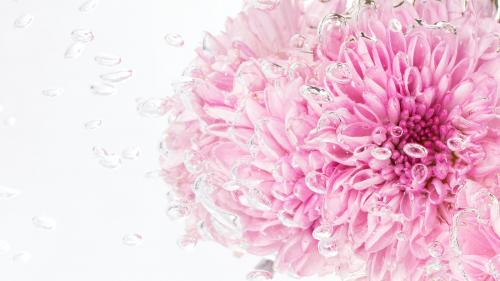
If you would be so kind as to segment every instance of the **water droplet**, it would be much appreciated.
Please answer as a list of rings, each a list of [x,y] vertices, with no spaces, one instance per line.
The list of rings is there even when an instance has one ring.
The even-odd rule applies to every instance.
[[[80,57],[83,53],[85,51],[86,45],[83,43],[79,42],[75,42],[72,44],[66,49],[64,57],[67,59],[76,59]]]
[[[308,188],[312,191],[319,194],[323,194],[326,192],[327,184],[328,177],[325,175],[321,173],[314,171],[312,171],[307,174],[305,178],[305,183]]]
[[[205,160],[202,154],[196,151],[190,150],[186,150],[184,156],[184,165],[187,170],[192,174],[197,174],[201,172],[204,168],[204,160]]]
[[[426,274],[429,275],[433,274],[433,273],[441,271],[442,267],[441,263],[438,261],[432,261],[427,264],[425,270],[426,268]]]
[[[113,169],[119,168],[122,164],[122,160],[120,156],[114,153],[110,153],[105,149],[101,147],[93,147],[93,151],[94,155],[98,158],[99,162],[100,165],[106,168]]]
[[[390,149],[383,147],[376,147],[378,148],[374,148],[371,152],[371,154],[375,159],[380,160],[385,160],[390,159],[392,155],[392,151]]]
[[[500,254],[499,254],[489,259],[486,263],[486,269],[489,274],[494,277],[495,280],[500,280]]]
[[[11,249],[11,248],[10,244],[6,241],[2,240],[0,240],[0,256],[3,255],[7,254]]]
[[[466,142],[464,138],[457,136],[455,137],[449,138],[447,141],[447,147],[452,151],[456,152],[464,150],[466,145]]]
[[[398,19],[394,18],[389,21],[389,29],[394,32],[401,32],[402,30],[402,25],[400,21]]]
[[[347,24],[347,18],[339,14],[335,13],[330,13],[332,14],[327,14],[321,21],[318,27],[318,34],[320,42],[324,42],[325,35],[329,32],[342,31],[338,29],[340,29],[344,28]],[[336,30],[332,30],[333,27]]]
[[[440,21],[436,23],[435,22],[435,26],[444,31],[448,33],[455,34],[457,34],[457,28],[453,25],[448,22],[444,21]]]
[[[390,133],[392,137],[398,138],[402,136],[404,132],[403,128],[399,126],[392,126],[390,129]]]
[[[177,244],[181,249],[186,250],[191,250],[196,247],[198,240],[195,236],[184,234],[186,235],[182,235],[177,241]]]
[[[74,41],[84,43],[88,43],[94,40],[95,37],[94,36],[93,32],[87,29],[76,29],[71,32],[71,37]]]
[[[272,202],[269,198],[269,197],[262,193],[259,189],[255,188],[250,188],[247,195],[248,202],[250,206],[258,210],[265,211],[270,211],[272,206]]]
[[[140,234],[134,233],[130,234],[125,234],[122,239],[122,241],[123,245],[130,246],[137,246],[141,244],[143,240],[143,238]]]
[[[406,234],[404,234],[406,233],[402,231],[398,231],[396,234],[396,239],[399,241],[405,241],[407,238]]]
[[[16,126],[17,122],[17,119],[15,117],[11,116],[4,119],[4,122],[5,126],[9,127],[13,127]]]
[[[349,69],[349,67],[347,64],[338,62],[336,63],[331,64],[326,68],[325,72],[326,78],[331,81],[341,84],[345,84],[349,83],[352,79],[352,74]]]
[[[19,252],[13,255],[12,258],[13,262],[20,263],[27,263],[31,260],[32,256],[29,252],[27,252],[23,251],[25,252]]]
[[[165,36],[164,38],[168,45],[172,46],[173,47],[182,47],[184,44],[184,40],[182,36],[178,34],[174,33],[170,33],[166,35]]]
[[[154,179],[161,178],[163,174],[163,171],[161,170],[151,170],[153,171],[149,171],[144,174],[144,177],[148,179]]]
[[[42,95],[49,97],[56,97],[62,95],[64,91],[64,89],[60,88],[55,88],[51,89],[46,89],[42,91]]]
[[[490,220],[491,210],[498,208],[499,203],[497,198],[487,189],[482,189],[472,195],[471,202],[471,207],[477,211],[477,218],[482,222]]]
[[[241,188],[241,184],[238,182],[233,180],[225,183],[222,187],[225,190],[229,191],[233,191],[237,190]]]
[[[438,241],[433,241],[428,247],[428,251],[430,256],[436,258],[438,258],[442,256],[444,252],[444,248],[442,244]]]
[[[79,11],[84,13],[91,12],[97,8],[99,1],[97,0],[88,0],[81,4],[80,8],[79,6]]]
[[[103,122],[101,121],[103,120],[90,120],[84,124],[84,128],[88,130],[93,130],[97,129],[101,127]]]
[[[113,95],[117,93],[117,87],[116,89],[113,85],[107,84],[103,83],[105,84],[95,84],[90,86],[90,90],[91,90],[93,94],[100,96],[108,96]]]
[[[334,130],[335,130],[340,126],[343,121],[343,119],[341,115],[334,111],[328,111],[324,113],[323,113],[319,119],[317,125],[317,131],[319,131],[324,128],[328,127],[333,129]]]
[[[300,34],[296,34],[292,36],[289,41],[289,44],[291,48],[302,49],[304,46],[306,41],[306,37]]]
[[[113,55],[105,54],[107,55],[99,55],[94,58],[95,61],[99,64],[104,66],[108,66],[110,67],[115,66],[121,63],[122,60],[121,57]]]
[[[178,202],[176,202],[167,208],[167,216],[172,220],[177,220],[185,217],[189,215],[190,213],[190,209],[188,205]]]
[[[35,227],[45,230],[51,230],[55,228],[56,226],[56,220],[53,218],[45,216],[36,216],[32,218],[32,222]]]
[[[140,155],[141,154],[141,150],[139,147],[135,146],[125,148],[122,152],[122,158],[128,160],[133,160],[137,159]]]
[[[407,155],[413,158],[425,158],[428,154],[428,150],[423,146],[419,144],[413,143],[408,143],[404,145],[403,150]]]
[[[140,115],[144,117],[161,117],[165,115],[168,111],[168,110],[165,105],[166,100],[161,98],[149,98],[151,99],[143,100],[139,101],[137,105],[137,110]]]
[[[285,68],[282,66],[268,60],[262,60],[260,63],[261,68],[262,72],[266,78],[271,79],[279,79],[279,78],[284,76],[285,72]]]
[[[262,259],[254,268],[251,272],[248,273],[246,277],[247,281],[260,281],[269,280],[273,279],[274,271],[274,263],[272,260],[266,259]]]
[[[32,23],[34,19],[34,16],[30,14],[25,14],[20,16],[15,20],[14,25],[14,27],[19,28],[25,28],[29,27]]]
[[[107,82],[116,83],[122,82],[128,79],[132,76],[133,72],[132,70],[121,70],[123,71],[118,71],[104,74],[100,75],[100,78],[105,81]]]
[[[312,235],[314,239],[322,241],[323,240],[327,240],[331,238],[333,234],[332,232],[333,228],[332,225],[324,224],[319,224],[314,230],[312,234]]]
[[[285,210],[278,212],[277,217],[284,226],[292,228],[296,228],[299,227],[297,223],[293,220],[293,216],[284,211]]]
[[[333,98],[329,91],[313,86],[312,86],[305,85],[300,88],[300,93],[305,99],[310,100],[320,105],[332,102]]]
[[[427,179],[428,175],[428,167],[425,165],[421,163],[418,163],[414,165],[411,170],[411,175],[413,179],[414,180],[419,184],[424,182]]]
[[[280,2],[280,0],[252,0],[252,6],[257,9],[264,10],[272,10],[279,6]]]
[[[20,195],[21,192],[19,190],[12,188],[1,186],[0,187],[0,200],[5,200],[12,199]]]
[[[329,258],[337,256],[339,253],[338,245],[336,240],[332,239],[328,240],[321,240],[318,244],[318,250],[320,255],[324,257]]]

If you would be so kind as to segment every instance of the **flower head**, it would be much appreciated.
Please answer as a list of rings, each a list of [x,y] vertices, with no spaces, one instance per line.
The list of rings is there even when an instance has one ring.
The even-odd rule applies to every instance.
[[[498,84],[500,77],[496,68],[500,66],[498,25],[492,17],[493,6],[487,1],[422,1],[393,3],[389,1],[362,1],[348,8],[344,1],[316,1],[306,6],[299,0],[265,1],[254,0],[235,18],[228,21],[225,33],[218,37],[206,34],[196,59],[186,73],[192,80],[177,86],[172,104],[176,118],[167,130],[162,144],[169,152],[161,158],[166,181],[173,186],[172,214],[188,215],[187,231],[194,236],[212,239],[228,247],[235,247],[256,255],[275,255],[274,269],[299,276],[334,273],[346,278],[379,280],[494,280],[500,256],[498,202],[500,169]]]

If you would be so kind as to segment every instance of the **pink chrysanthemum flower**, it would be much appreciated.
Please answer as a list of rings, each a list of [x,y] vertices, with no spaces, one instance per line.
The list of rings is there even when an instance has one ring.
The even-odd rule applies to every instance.
[[[172,185],[170,217],[187,217],[186,241],[205,238],[257,255],[274,257],[274,269],[297,276],[334,273],[347,280],[500,280],[500,212],[497,198],[500,194],[500,114],[498,85],[500,81],[499,26],[494,18],[495,7],[488,1],[434,0],[410,2],[364,1],[349,7],[341,0],[315,1],[306,5],[300,0],[251,0],[236,18],[228,21],[226,32],[217,37],[206,34],[197,58],[184,74],[192,79],[176,86],[177,93],[167,104],[174,117],[161,144],[164,154],[161,160],[165,181]],[[269,274],[269,260],[248,277]]]

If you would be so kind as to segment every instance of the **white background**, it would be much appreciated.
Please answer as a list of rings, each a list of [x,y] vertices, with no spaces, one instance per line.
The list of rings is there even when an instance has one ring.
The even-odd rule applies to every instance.
[[[77,10],[83,0],[0,0],[0,108],[0,180],[0,186],[8,186],[21,190],[22,194],[15,199],[0,201],[0,240],[8,241],[12,249],[5,255],[0,255],[0,281],[84,281],[93,280],[119,281],[244,280],[246,274],[259,259],[254,257],[235,258],[230,251],[212,243],[199,243],[195,251],[187,252],[177,248],[176,239],[182,232],[182,223],[169,221],[165,214],[165,188],[159,179],[145,179],[144,173],[157,169],[157,142],[167,122],[163,119],[147,119],[137,115],[135,99],[139,97],[162,97],[170,94],[170,82],[176,79],[194,56],[193,49],[200,43],[204,29],[216,33],[223,28],[225,18],[236,14],[242,6],[240,0],[102,0],[96,10],[90,13],[82,13]],[[92,146],[101,146],[117,154],[126,147],[137,145],[143,150],[138,160],[124,162],[120,169],[111,170],[101,167],[93,156]],[[118,86],[120,92],[110,97],[95,96],[88,90],[91,84],[99,81],[99,74],[124,69],[134,69],[133,77]],[[96,37],[79,59],[64,59],[65,50],[71,43],[70,32],[77,28],[90,28]],[[101,52],[120,55],[124,61],[119,66],[111,68],[97,65],[92,58]],[[31,222],[32,216],[49,215],[57,220],[57,227],[52,232],[36,228]],[[176,31],[184,36],[186,44],[183,48],[172,48],[165,43],[164,34]],[[123,246],[121,237],[129,232],[143,235],[143,243],[135,247]],[[33,14],[34,22],[26,29],[13,28],[15,19],[25,13]],[[11,257],[21,251],[29,251],[33,258],[27,263],[14,262]],[[42,96],[42,89],[64,87],[63,95],[53,98]],[[94,131],[86,131],[82,124],[93,119],[101,119],[104,126]],[[14,127],[7,126],[4,121],[13,116],[18,121]],[[277,276],[276,280],[289,280],[287,276]]]

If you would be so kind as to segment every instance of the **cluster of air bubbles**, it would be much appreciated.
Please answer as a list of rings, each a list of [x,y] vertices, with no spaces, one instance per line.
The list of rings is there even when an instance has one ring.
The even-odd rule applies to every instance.
[[[135,146],[126,147],[119,153],[110,152],[104,148],[95,146],[93,148],[93,152],[98,162],[102,167],[110,169],[116,169],[122,166],[124,160],[136,160],[141,154],[141,150],[139,147]]]

